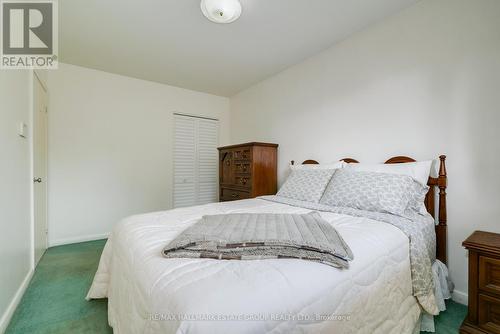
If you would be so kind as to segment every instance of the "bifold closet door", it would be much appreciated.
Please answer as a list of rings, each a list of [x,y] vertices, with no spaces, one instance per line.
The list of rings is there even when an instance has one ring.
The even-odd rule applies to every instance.
[[[174,207],[181,207],[197,205],[209,203],[217,201],[218,171],[218,155],[217,151],[218,141],[218,121],[216,120],[180,115],[175,115],[174,164]]]

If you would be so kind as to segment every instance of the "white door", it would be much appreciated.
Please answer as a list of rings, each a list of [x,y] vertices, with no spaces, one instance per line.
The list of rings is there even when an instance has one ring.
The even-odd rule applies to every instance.
[[[218,153],[217,149],[218,141],[218,121],[210,119],[180,115],[175,115],[174,119],[175,123],[174,158],[174,207],[183,207],[216,202],[218,197]]]
[[[47,235],[48,231],[47,222],[47,132],[48,121],[47,106],[48,102],[47,93],[44,87],[34,74],[33,101],[33,109],[34,113],[33,118],[34,122],[33,127],[33,139],[34,197],[34,255],[35,265],[37,264],[47,248]]]
[[[218,121],[206,119],[199,119],[197,123],[197,175],[196,204],[198,205],[216,202],[218,201],[218,180],[219,176],[218,161],[218,152],[217,148],[218,144]]]

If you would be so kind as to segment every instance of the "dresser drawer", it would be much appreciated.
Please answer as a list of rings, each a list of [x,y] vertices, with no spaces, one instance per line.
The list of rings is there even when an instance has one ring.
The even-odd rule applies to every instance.
[[[496,295],[498,297],[500,297],[500,259],[484,256],[479,256],[479,289],[483,291]]]
[[[236,160],[244,160],[248,161],[252,160],[252,147],[243,147],[233,150],[233,159]]]
[[[500,334],[500,299],[495,298],[487,295],[479,294],[478,303],[478,323],[479,327],[485,330],[489,333],[493,333]]]
[[[226,188],[221,188],[220,193],[220,197],[221,201],[230,201],[250,198],[250,192],[246,191],[232,189]]]
[[[235,176],[235,185],[241,187],[250,188],[252,184],[251,180],[251,176]]]
[[[237,173],[242,174],[246,174],[251,173],[251,163],[249,162],[240,161],[242,162],[238,162],[234,163],[234,172]]]

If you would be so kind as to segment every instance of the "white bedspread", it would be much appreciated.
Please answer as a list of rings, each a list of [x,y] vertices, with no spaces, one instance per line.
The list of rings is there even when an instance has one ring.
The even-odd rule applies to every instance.
[[[417,325],[421,310],[412,294],[408,238],[397,228],[389,224],[368,219],[321,212],[321,216],[333,225],[351,248],[354,258],[347,271],[317,263],[291,259],[248,261],[223,261],[208,259],[167,259],[161,256],[161,250],[184,229],[192,224],[203,215],[237,212],[306,213],[310,210],[257,199],[252,199],[186,208],[129,217],[115,227],[106,245],[88,298],[109,298],[109,323],[117,333],[412,333]]]

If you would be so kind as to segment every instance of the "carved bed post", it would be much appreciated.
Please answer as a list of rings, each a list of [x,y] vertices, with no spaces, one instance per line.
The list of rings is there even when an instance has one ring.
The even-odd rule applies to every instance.
[[[445,164],[446,156],[441,154],[440,159],[440,163],[438,180],[439,196],[439,206],[438,219],[439,223],[436,227],[437,248],[436,255],[437,259],[446,264],[447,262],[447,212],[446,199],[447,177],[446,165]]]

